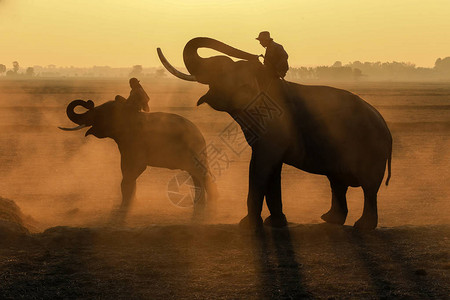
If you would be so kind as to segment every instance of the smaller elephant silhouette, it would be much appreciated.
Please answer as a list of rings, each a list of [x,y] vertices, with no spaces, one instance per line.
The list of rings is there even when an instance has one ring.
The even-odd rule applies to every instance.
[[[138,112],[121,100],[110,101],[96,107],[93,101],[75,100],[68,104],[66,112],[69,119],[79,125],[73,128],[59,128],[67,131],[78,130],[86,127],[90,127],[84,136],[93,135],[99,138],[111,138],[117,143],[121,156],[121,169],[123,177],[121,184],[122,202],[115,219],[116,222],[123,222],[135,195],[136,183],[137,178],[143,173],[147,166],[161,167],[172,169],[180,169],[188,172],[192,178],[195,188],[194,217],[199,217],[204,210],[206,203],[206,196],[210,202],[215,196],[215,185],[212,181],[210,174],[205,151],[206,145],[205,140],[199,129],[190,121],[176,114],[160,112],[148,113]],[[88,110],[83,113],[77,113],[73,110],[80,105]]]

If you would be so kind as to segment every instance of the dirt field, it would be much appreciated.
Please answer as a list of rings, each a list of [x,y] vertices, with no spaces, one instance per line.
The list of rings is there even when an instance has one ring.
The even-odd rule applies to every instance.
[[[119,153],[114,142],[108,139],[84,138],[84,132],[62,132],[56,126],[73,126],[64,113],[66,105],[74,99],[91,99],[98,104],[113,99],[116,94],[127,95],[129,90],[127,80],[67,80],[0,81],[0,196],[14,200],[27,218],[26,225],[33,234],[5,234],[0,243],[0,298],[113,298],[256,298],[296,298],[300,296],[314,298],[448,298],[450,266],[449,256],[450,214],[450,83],[335,83],[329,84],[354,92],[376,107],[386,119],[394,139],[391,183],[388,187],[382,186],[379,193],[379,230],[362,235],[351,228],[321,224],[320,215],[329,209],[331,196],[326,178],[285,166],[282,175],[283,201],[287,218],[295,224],[287,230],[268,231],[259,237],[239,231],[236,224],[245,215],[249,153],[248,147],[239,153],[227,147],[219,135],[232,121],[230,117],[205,106],[195,107],[196,100],[207,90],[203,85],[168,79],[145,79],[141,82],[151,98],[151,110],[177,113],[191,120],[201,129],[208,143],[221,150],[227,159],[216,163],[215,175],[220,195],[209,225],[190,225],[191,209],[172,204],[168,196],[168,184],[180,171],[150,168],[138,179],[137,196],[125,229],[112,229],[105,227],[111,211],[120,202],[120,182]],[[348,195],[349,214],[346,225],[352,225],[362,214],[362,190],[350,189]],[[184,186],[179,193],[189,194],[189,188]],[[265,207],[263,217],[269,215]]]
[[[360,234],[351,228],[324,224],[299,225],[283,230],[266,231],[263,235],[256,236],[251,233],[240,231],[237,225],[204,225],[200,226],[180,225],[155,226],[131,230],[116,230],[104,228],[76,228],[58,227],[52,228],[43,233],[8,242],[2,240],[0,252],[0,299],[67,298],[176,299],[288,299],[316,298],[323,299],[429,299],[448,299],[450,273],[449,254],[450,238],[448,225],[398,227],[378,230],[370,233]]]

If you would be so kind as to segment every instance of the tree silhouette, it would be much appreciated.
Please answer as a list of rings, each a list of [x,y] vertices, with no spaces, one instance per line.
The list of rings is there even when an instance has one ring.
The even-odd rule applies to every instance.
[[[131,77],[140,77],[142,75],[143,69],[142,65],[134,65],[132,68],[132,70],[129,75]]]
[[[342,62],[341,61],[337,61],[331,66],[337,68],[343,67],[342,66]]]
[[[0,74],[7,72],[6,71],[6,66],[4,64],[0,64]]]
[[[34,68],[32,67],[28,67],[26,70],[26,75],[30,77],[34,76]]]
[[[15,61],[11,64],[13,64],[13,71],[16,75],[18,73],[19,69],[19,63],[16,61]]]
[[[165,77],[166,73],[165,74],[165,70],[164,68],[160,68],[155,71],[155,76],[159,78],[164,77]]]
[[[447,57],[443,59],[439,58],[436,60],[434,68],[435,70],[441,73],[445,73],[450,74],[450,57]]]
[[[363,75],[362,76],[362,71],[360,69],[356,68],[354,68],[353,71],[353,76],[355,80],[359,80]]]

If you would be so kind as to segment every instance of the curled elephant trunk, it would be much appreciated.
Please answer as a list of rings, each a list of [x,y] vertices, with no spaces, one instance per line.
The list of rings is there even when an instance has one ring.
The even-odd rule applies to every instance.
[[[258,55],[251,54],[238,49],[232,47],[224,43],[217,40],[210,38],[202,37],[198,37],[190,40],[186,45],[183,52],[183,57],[185,65],[190,74],[196,75],[201,74],[204,68],[205,60],[198,55],[198,48],[207,48],[212,49],[227,55],[233,57],[246,60],[258,60]]]
[[[208,64],[208,58],[203,58],[198,55],[198,48],[209,48],[233,57],[246,60],[258,60],[258,56],[253,54],[248,53],[230,46],[214,39],[203,37],[198,37],[189,41],[186,45],[183,52],[183,59],[187,69],[190,74],[184,74],[173,67],[164,56],[160,48],[157,49],[158,55],[165,68],[173,75],[181,79],[189,81],[197,81],[201,83],[208,84],[211,73],[215,71],[218,67],[216,64],[212,65]]]
[[[87,126],[91,125],[91,120],[90,122],[88,115],[89,111],[79,114],[74,111],[75,107],[80,106],[81,106],[89,110],[93,109],[95,105],[94,104],[92,100],[85,101],[83,100],[73,100],[67,107],[66,112],[69,119],[73,122],[80,125],[87,125]]]

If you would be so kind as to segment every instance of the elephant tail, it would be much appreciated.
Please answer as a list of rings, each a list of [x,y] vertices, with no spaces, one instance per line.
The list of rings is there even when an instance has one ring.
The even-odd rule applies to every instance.
[[[390,178],[391,178],[391,166],[392,152],[392,148],[391,148],[388,159],[387,158],[388,174],[385,184],[387,186],[388,186]]]

